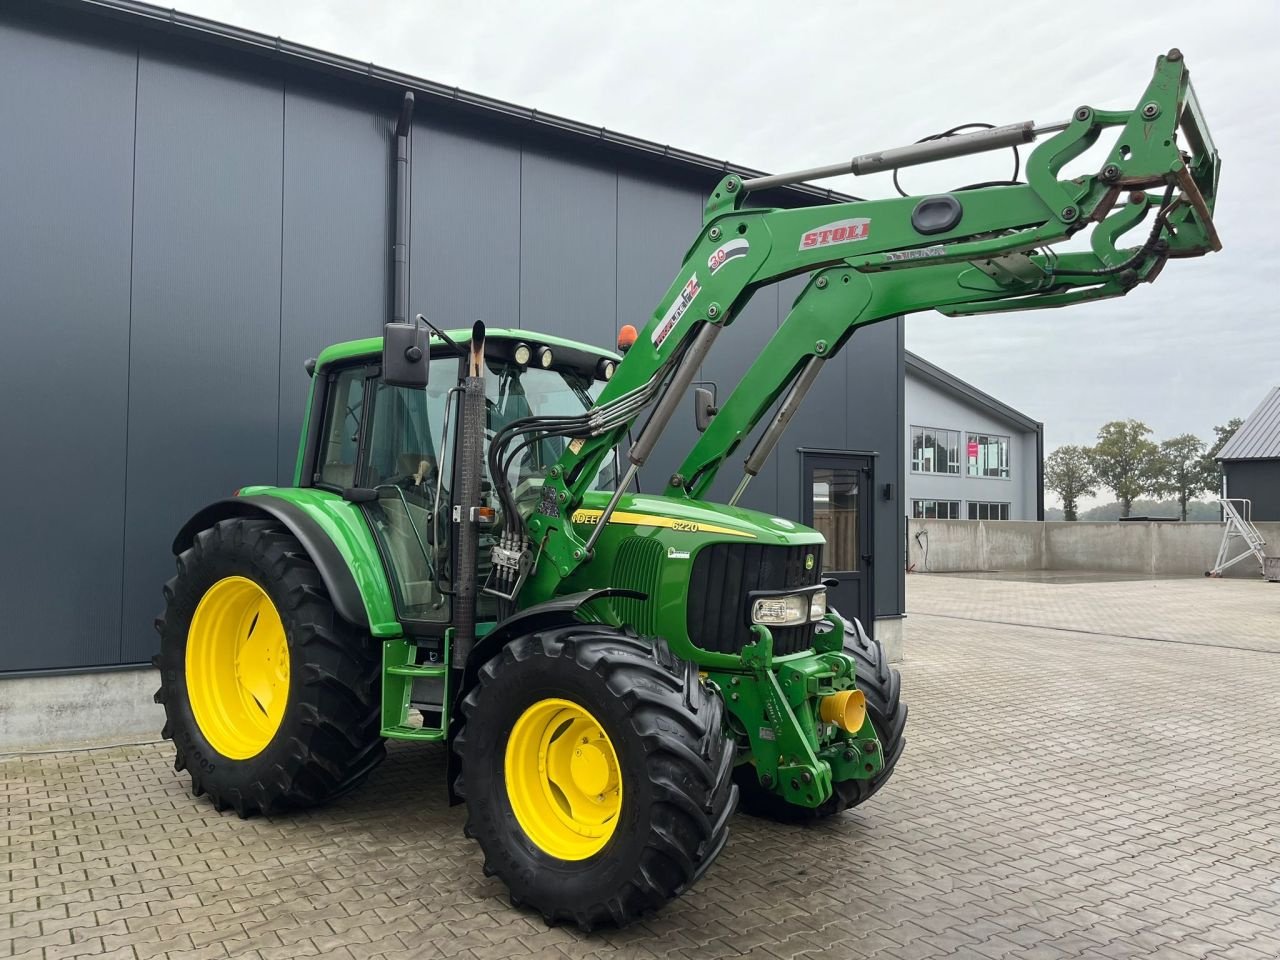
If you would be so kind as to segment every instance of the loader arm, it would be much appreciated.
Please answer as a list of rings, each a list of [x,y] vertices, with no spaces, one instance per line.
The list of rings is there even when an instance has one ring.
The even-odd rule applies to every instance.
[[[733,174],[724,178],[709,199],[702,227],[667,293],[588,415],[512,424],[492,445],[493,477],[523,437],[551,434],[572,438],[562,459],[550,470],[538,508],[524,521],[508,506],[490,590],[525,605],[553,595],[559,583],[590,557],[596,533],[583,539],[570,522],[602,461],[619,446],[642,411],[654,408],[628,453],[629,468],[597,531],[656,442],[721,330],[732,325],[756,290],[791,276],[812,274],[792,310],[669,482],[667,496],[698,497],[772,405],[792,389],[747,461],[747,479],[759,469],[823,363],[841,349],[857,327],[926,308],[952,315],[1058,306],[1123,295],[1140,283],[1153,281],[1167,260],[1221,249],[1212,218],[1219,162],[1178,50],[1158,58],[1153,78],[1135,108],[1121,112],[1079,107],[1068,122],[1041,127],[1026,123],[921,143],[814,170],[744,181]],[[748,192],[826,176],[875,172],[1032,140],[1052,133],[1028,158],[1026,183],[978,187],[935,196],[848,202],[796,209],[754,209],[743,206]],[[1059,180],[1062,167],[1093,145],[1105,130],[1116,137],[1098,173]],[[1050,246],[1092,228],[1089,252],[1055,254]],[[1139,244],[1121,247],[1119,242],[1146,220]]]

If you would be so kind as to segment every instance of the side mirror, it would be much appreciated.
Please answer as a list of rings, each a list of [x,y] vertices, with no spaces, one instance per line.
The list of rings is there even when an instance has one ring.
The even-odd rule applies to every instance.
[[[416,323],[392,323],[384,325],[384,341],[382,361],[382,379],[387,385],[413,388],[425,388],[428,383],[430,349],[428,328]]]
[[[695,425],[699,433],[705,432],[714,416],[719,412],[716,402],[715,390],[703,387],[695,387],[693,392],[695,408]]]

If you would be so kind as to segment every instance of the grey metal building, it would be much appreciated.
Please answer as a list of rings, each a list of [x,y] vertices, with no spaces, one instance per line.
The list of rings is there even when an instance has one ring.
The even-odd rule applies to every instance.
[[[1280,521],[1280,385],[1271,389],[1258,407],[1249,416],[1216,456],[1223,469],[1224,484],[1223,497],[1250,500],[1252,520],[1257,521]]]
[[[393,130],[405,90],[416,95],[410,148],[409,307],[444,325],[522,326],[611,346],[622,323],[645,324],[699,226],[705,195],[730,165],[219,24],[127,0],[12,0],[0,7],[0,354],[8,361],[0,385],[7,468],[0,473],[0,675],[141,665],[152,655],[160,585],[172,572],[170,537],[194,509],[247,483],[290,481],[307,381],[301,364],[329,342],[377,334],[389,311],[395,180]],[[858,570],[843,572],[845,603],[891,638],[903,609],[903,335],[900,320],[863,331],[818,382],[772,463],[749,490],[743,504],[802,520],[839,502],[858,513]],[[784,317],[803,279],[763,291],[718,344],[702,374],[727,391]],[[690,406],[645,471],[645,490],[666,478],[695,437]],[[838,196],[801,186],[754,198],[761,205],[815,204]],[[726,469],[716,498],[726,497],[737,477]]]
[[[906,485],[905,510],[914,519],[1044,520],[1043,424],[912,352],[905,353],[905,459]]]

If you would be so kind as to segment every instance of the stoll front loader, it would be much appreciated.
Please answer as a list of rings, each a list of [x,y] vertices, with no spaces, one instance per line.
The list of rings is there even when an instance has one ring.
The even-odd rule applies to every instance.
[[[862,325],[929,308],[950,316],[1062,306],[1122,295],[1157,276],[1167,261],[1220,249],[1212,218],[1219,162],[1177,50],[1158,58],[1153,79],[1132,111],[1080,107],[1065,123],[1025,123],[938,138],[795,174],[720,181],[677,277],[625,356],[525,330],[440,331],[424,322],[387,324],[383,337],[330,346],[314,363],[309,407],[292,487],[249,487],[198,512],[176,536],[177,575],[164,588],[159,689],[179,770],[189,770],[195,792],[243,815],[320,803],[359,784],[383,757],[385,739],[447,742],[450,798],[467,803],[467,830],[516,903],[583,927],[627,921],[688,889],[724,847],[734,805],[777,819],[826,818],[868,800],[889,778],[904,746],[899,677],[861,626],[827,609],[820,533],[737,505],[822,368]],[[766,348],[717,410],[695,391],[701,436],[659,496],[628,491],[714,344],[761,286],[806,273],[809,281]],[[751,191],[839,174],[866,174],[1045,138],[1028,157],[1025,182],[986,183],[944,194],[783,209],[751,208]],[[729,505],[703,500],[717,472],[775,406]],[[1107,131],[1115,140],[1096,173],[1060,180],[1059,171]],[[1089,249],[1054,253],[1052,245],[1091,230]],[[1135,247],[1119,243],[1142,224]]]

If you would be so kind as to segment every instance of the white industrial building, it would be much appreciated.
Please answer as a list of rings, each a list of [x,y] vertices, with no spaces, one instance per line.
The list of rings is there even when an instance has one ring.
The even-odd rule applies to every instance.
[[[993,520],[1044,520],[1042,424],[915,354],[905,352],[905,390],[906,512],[910,518]]]

